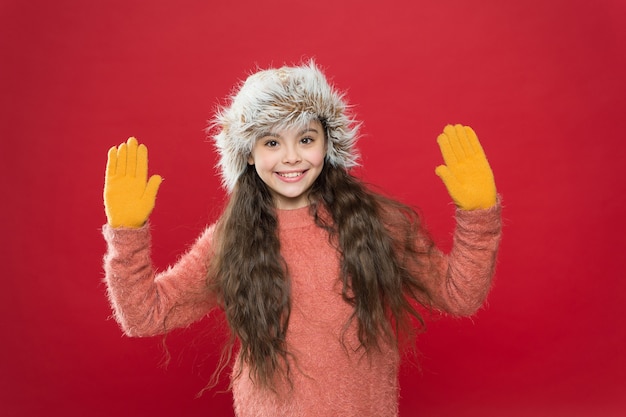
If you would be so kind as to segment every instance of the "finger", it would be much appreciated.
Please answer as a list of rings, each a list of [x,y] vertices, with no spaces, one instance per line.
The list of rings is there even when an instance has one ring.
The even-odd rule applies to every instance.
[[[116,171],[118,176],[122,176],[126,175],[127,165],[127,143],[123,143],[117,147],[117,167]]]
[[[456,134],[459,140],[460,145],[463,150],[465,156],[469,156],[473,154],[472,146],[470,144],[467,135],[467,133],[463,125],[458,124],[454,126]]]
[[[460,144],[456,129],[453,125],[447,125],[444,129],[444,134],[448,137],[451,149],[456,157],[457,161],[463,160],[465,157],[465,153]]]
[[[117,147],[114,146],[109,149],[107,158],[106,171],[105,170],[107,178],[108,177],[112,177],[115,175],[117,166]]]
[[[468,126],[465,126],[465,129],[468,140],[474,154],[482,156],[486,158],[484,151],[480,142],[476,134],[472,128]]]
[[[136,176],[137,168],[137,153],[138,143],[135,137],[130,137],[127,141],[127,175],[134,177]]]
[[[148,181],[144,194],[144,198],[150,198],[151,200],[155,200],[159,188],[163,180],[160,175],[152,175]]]
[[[146,145],[140,144],[137,149],[137,156],[136,175],[137,179],[143,183],[147,180],[148,172],[148,153]]]
[[[450,144],[450,141],[447,135],[441,133],[437,138],[437,142],[440,148],[445,164],[449,166],[457,164],[458,161]]]

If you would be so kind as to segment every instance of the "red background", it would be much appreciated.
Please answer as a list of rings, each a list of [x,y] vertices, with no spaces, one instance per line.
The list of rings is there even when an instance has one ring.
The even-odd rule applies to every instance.
[[[0,415],[126,416],[231,415],[231,395],[211,392],[194,399],[212,372],[220,340],[210,320],[167,338],[172,360],[167,370],[158,366],[163,357],[162,340],[124,338],[110,315],[102,279],[101,259],[105,248],[99,229],[105,221],[101,198],[106,150],[134,134],[151,148],[151,170],[165,177],[153,216],[155,261],[161,268],[174,261],[208,222],[215,220],[224,196],[214,172],[215,156],[202,131],[216,106],[255,66],[282,65],[314,56],[338,87],[345,90],[363,124],[363,176],[399,198],[422,209],[434,236],[443,248],[449,247],[454,215],[446,191],[433,171],[441,159],[434,139],[446,122],[472,124],[484,144],[504,200],[504,236],[495,285],[487,306],[475,319],[429,321],[429,331],[419,339],[421,372],[407,360],[401,373],[401,416],[626,416],[625,295],[623,262],[626,146],[624,142],[626,6],[623,1],[538,0],[469,2],[460,0],[375,2],[327,0],[312,2],[278,1],[29,1],[0,2],[0,97],[2,260],[4,266],[0,283]]]

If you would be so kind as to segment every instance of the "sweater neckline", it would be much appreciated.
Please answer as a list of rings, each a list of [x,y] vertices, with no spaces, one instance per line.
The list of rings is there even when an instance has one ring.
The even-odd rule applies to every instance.
[[[287,210],[287,209],[276,209],[280,229],[290,229],[300,227],[304,227],[310,225],[314,222],[313,217],[310,212],[310,206],[301,207],[301,208]]]

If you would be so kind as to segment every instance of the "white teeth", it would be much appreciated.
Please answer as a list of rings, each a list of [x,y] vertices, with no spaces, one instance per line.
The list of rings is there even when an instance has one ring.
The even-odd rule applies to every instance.
[[[294,178],[299,176],[303,174],[300,172],[292,172],[290,173],[279,173],[280,176],[288,178]]]

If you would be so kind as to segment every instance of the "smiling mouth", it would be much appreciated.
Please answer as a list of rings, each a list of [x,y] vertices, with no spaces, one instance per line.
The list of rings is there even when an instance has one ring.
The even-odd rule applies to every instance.
[[[278,172],[277,174],[282,177],[287,178],[296,178],[303,175],[305,173],[303,172],[294,172],[282,173]]]

